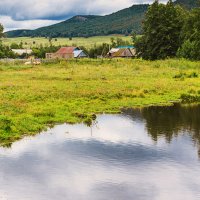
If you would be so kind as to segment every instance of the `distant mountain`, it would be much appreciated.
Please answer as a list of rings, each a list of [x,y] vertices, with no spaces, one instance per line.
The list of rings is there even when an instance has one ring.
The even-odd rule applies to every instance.
[[[60,23],[45,27],[40,28],[35,30],[20,30],[10,31],[6,33],[8,37],[19,37],[23,36],[42,37],[84,37],[104,35],[117,34],[129,34],[133,30],[138,33],[142,32],[141,31],[141,24],[144,17],[145,12],[146,12],[149,5],[146,4],[142,5],[135,5],[131,7],[106,16],[76,16],[68,20],[64,21]]]
[[[7,32],[7,37],[23,37],[21,36],[33,37],[85,37],[105,35],[118,34],[125,34],[123,35],[129,34],[133,31],[139,34],[142,30],[142,23],[145,14],[149,6],[148,4],[142,4],[140,5],[133,5],[132,7],[104,16],[97,16],[91,15],[87,16],[79,15],[81,16],[76,16],[68,20],[50,26],[44,27],[34,30],[16,30]],[[174,3],[190,9],[196,7],[197,7],[197,0],[178,0]]]
[[[9,38],[15,37],[19,37],[25,35],[26,35],[30,32],[33,32],[30,30],[23,29],[21,30],[17,30],[9,31],[5,33],[7,37],[11,37]]]

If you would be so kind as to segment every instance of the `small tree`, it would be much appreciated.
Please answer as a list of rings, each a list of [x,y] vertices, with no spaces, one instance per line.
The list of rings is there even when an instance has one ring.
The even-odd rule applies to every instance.
[[[134,32],[132,32],[131,35],[131,39],[133,44],[135,44],[137,37],[136,33]]]
[[[48,38],[50,46],[52,46],[52,37],[50,37]]]
[[[12,43],[10,46],[11,49],[20,49],[20,46],[16,43]]]
[[[23,42],[21,41],[19,45],[20,48],[23,49]]]

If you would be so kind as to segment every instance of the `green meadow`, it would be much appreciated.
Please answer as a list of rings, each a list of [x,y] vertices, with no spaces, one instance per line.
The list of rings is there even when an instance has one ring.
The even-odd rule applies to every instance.
[[[55,124],[67,122],[70,123],[84,122],[89,125],[97,113],[116,113],[120,112],[122,108],[130,108],[147,106],[152,105],[169,105],[173,102],[192,103],[196,103],[200,102],[200,62],[195,62],[184,60],[179,60],[173,59],[162,61],[125,60],[120,59],[116,60],[87,59],[79,60],[62,61],[49,64],[42,64],[39,66],[26,66],[19,62],[14,63],[0,63],[0,145],[8,145],[26,135],[33,135]]]
[[[83,46],[87,48],[93,47],[95,45],[99,45],[104,43],[108,43],[109,45],[111,37],[116,38],[120,38],[126,41],[130,41],[131,43],[131,37],[129,36],[114,35],[112,36],[99,36],[87,38],[79,38],[81,37],[72,38],[72,40],[69,40],[69,38],[53,38],[51,41],[52,45],[57,46],[66,46],[64,45],[71,46]],[[24,42],[23,43],[24,48],[38,47],[42,44],[44,47],[45,45],[49,46],[49,39],[47,38],[37,37],[33,38],[29,37],[20,37],[16,38],[6,38],[2,39],[3,43],[4,44],[9,46],[10,45],[13,43],[21,44],[20,43],[20,42]]]

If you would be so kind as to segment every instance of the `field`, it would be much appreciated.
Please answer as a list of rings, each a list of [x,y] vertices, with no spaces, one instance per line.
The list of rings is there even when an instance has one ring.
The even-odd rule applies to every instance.
[[[19,139],[26,135],[33,135],[56,123],[74,123],[83,121],[89,125],[97,113],[115,113],[120,112],[120,108],[135,107],[139,107],[151,105],[167,105],[175,101],[189,103],[200,102],[200,62],[194,62],[183,60],[148,61],[138,60],[94,60],[87,59],[83,60],[60,61],[59,63],[43,64],[40,66],[26,66],[20,63],[12,64],[0,64],[0,145],[8,145],[14,141]]]
[[[52,39],[52,44],[56,46],[66,46],[64,45],[73,46],[84,46],[88,48],[89,48],[95,45],[95,44],[98,45],[104,43],[110,43],[110,39],[111,37],[116,38],[120,38],[127,41],[131,41],[131,37],[122,36],[118,35],[120,36],[102,36],[86,38],[72,38],[72,40],[69,40],[69,38],[57,38]],[[40,44],[45,45],[49,45],[49,39],[47,38],[36,38],[24,37],[21,37],[17,38],[5,38],[3,39],[3,43],[6,45],[12,45],[10,44],[15,43],[20,44],[18,43],[23,42],[24,46],[24,48],[28,48],[40,46]]]

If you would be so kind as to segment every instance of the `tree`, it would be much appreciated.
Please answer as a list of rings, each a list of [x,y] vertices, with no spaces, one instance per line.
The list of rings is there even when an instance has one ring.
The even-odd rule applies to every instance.
[[[189,13],[186,19],[186,21],[182,31],[182,36],[184,41],[182,45],[179,49],[178,52],[178,56],[181,57],[182,57],[195,60],[200,60],[200,8],[196,8]]]
[[[131,34],[131,39],[133,44],[135,44],[135,43],[137,39],[137,34],[133,31]]]
[[[0,24],[0,38],[4,37],[4,28],[2,24]]]
[[[46,53],[53,53],[57,51],[60,47],[61,46],[52,46],[54,45],[46,46],[41,45],[38,47],[34,47],[32,48],[33,52],[33,55],[34,53],[35,57],[40,58],[45,58]]]
[[[52,37],[50,37],[48,38],[50,46],[52,46]]]
[[[0,58],[15,58],[16,56],[14,52],[9,48],[11,47],[6,46],[1,43],[0,44]]]
[[[143,36],[137,40],[135,45],[137,49],[138,54],[144,58],[149,60],[164,59],[168,57],[174,57],[178,49],[181,45],[181,39],[180,35],[184,22],[185,13],[183,9],[179,6],[175,6],[171,0],[165,5],[160,3],[156,0],[149,8],[146,14],[143,26]]]
[[[16,43],[12,43],[10,46],[11,49],[20,49],[20,46]]]

